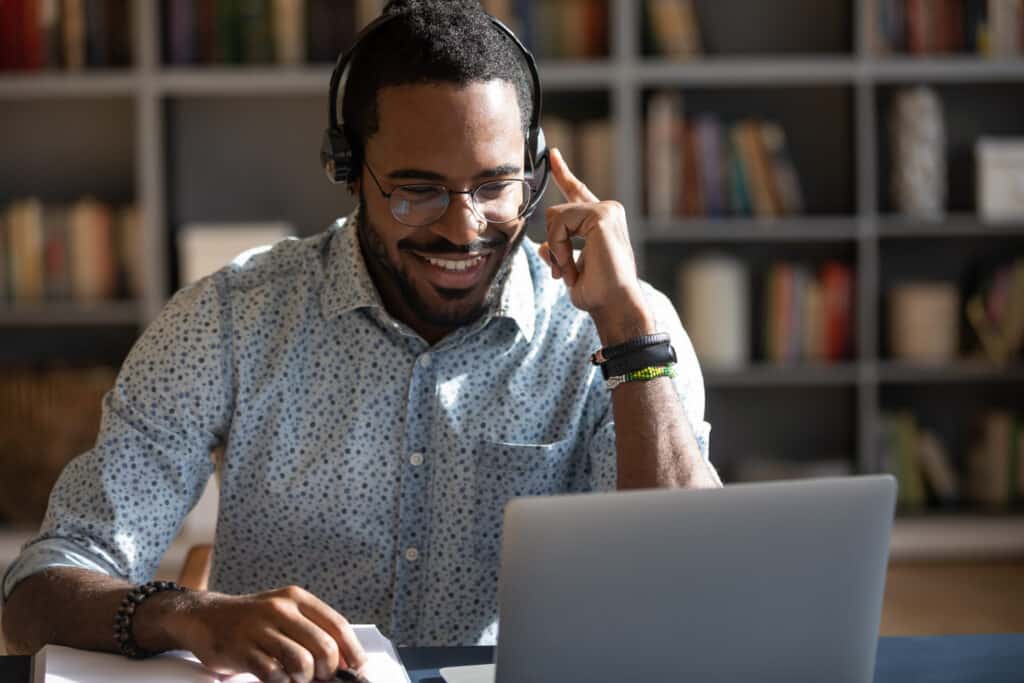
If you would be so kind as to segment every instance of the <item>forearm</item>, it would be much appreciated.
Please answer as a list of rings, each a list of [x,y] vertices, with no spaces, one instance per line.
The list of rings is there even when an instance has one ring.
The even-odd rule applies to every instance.
[[[627,382],[614,389],[613,396],[618,472],[617,489],[658,488],[720,488],[721,483],[716,472],[700,451],[678,395],[670,378],[662,377],[644,382]]]
[[[117,652],[118,648],[113,633],[115,615],[123,598],[134,585],[122,580],[84,569],[58,567],[27,577],[14,588],[3,611],[3,630],[7,649],[12,654],[32,654],[47,644],[57,644],[83,649]],[[148,650],[158,651],[176,649],[179,645],[166,628],[170,614],[186,609],[180,594],[160,593],[149,598],[139,607],[133,622],[133,633],[138,644]]]
[[[613,390],[612,400],[615,425],[618,473],[617,489],[654,488],[714,488],[722,485],[717,473],[700,451],[680,399],[670,378],[662,377],[645,382],[637,381],[623,383]],[[614,345],[637,336],[656,332],[656,325],[645,304],[637,296],[632,304],[608,315],[594,317],[603,346]]]

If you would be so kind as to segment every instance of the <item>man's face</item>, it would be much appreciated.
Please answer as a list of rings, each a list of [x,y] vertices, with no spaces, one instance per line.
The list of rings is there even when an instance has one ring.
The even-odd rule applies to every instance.
[[[396,220],[365,166],[358,184],[361,206],[360,238],[369,269],[389,311],[415,328],[450,330],[479,318],[490,301],[492,282],[524,233],[522,218],[505,224],[487,224],[473,212],[471,195],[453,194],[445,212],[436,222],[420,227],[409,227]],[[421,183],[442,184],[453,190],[470,190],[489,179],[522,178],[524,141],[514,86],[504,80],[495,80],[463,86],[452,84],[419,84],[385,88],[378,93],[379,130],[367,141],[366,160],[385,192],[392,192],[397,185]]]

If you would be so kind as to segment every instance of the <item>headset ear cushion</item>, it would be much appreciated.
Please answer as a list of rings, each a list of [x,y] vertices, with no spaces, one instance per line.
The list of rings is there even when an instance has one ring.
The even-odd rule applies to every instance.
[[[527,170],[526,177],[531,189],[531,198],[525,215],[528,219],[539,205],[542,199],[550,179],[550,161],[549,152],[542,129],[538,127],[531,135],[528,144],[528,153],[532,156],[527,161],[527,169],[532,167],[533,171]]]
[[[352,171],[352,152],[345,134],[336,128],[327,128],[324,133],[320,153],[321,164],[330,182],[340,184],[349,182]]]

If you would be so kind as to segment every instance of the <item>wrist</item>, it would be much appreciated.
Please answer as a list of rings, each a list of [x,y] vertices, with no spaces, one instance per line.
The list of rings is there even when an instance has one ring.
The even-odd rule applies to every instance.
[[[168,591],[153,595],[138,606],[132,622],[132,634],[137,645],[148,652],[159,652],[182,649],[191,650],[188,635],[196,631],[196,626],[193,609],[198,595],[193,592],[181,593]]]
[[[640,295],[638,294],[619,304],[605,307],[590,312],[603,346],[611,346],[642,335],[653,334],[656,330],[656,321]]]

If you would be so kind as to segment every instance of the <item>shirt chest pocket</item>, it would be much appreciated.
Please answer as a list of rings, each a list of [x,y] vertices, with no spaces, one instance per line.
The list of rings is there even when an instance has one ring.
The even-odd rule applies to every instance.
[[[570,437],[549,443],[519,443],[484,441],[479,444],[475,470],[475,551],[482,560],[495,561],[499,554],[504,507],[514,498],[565,493],[569,488],[573,472],[575,439]]]

